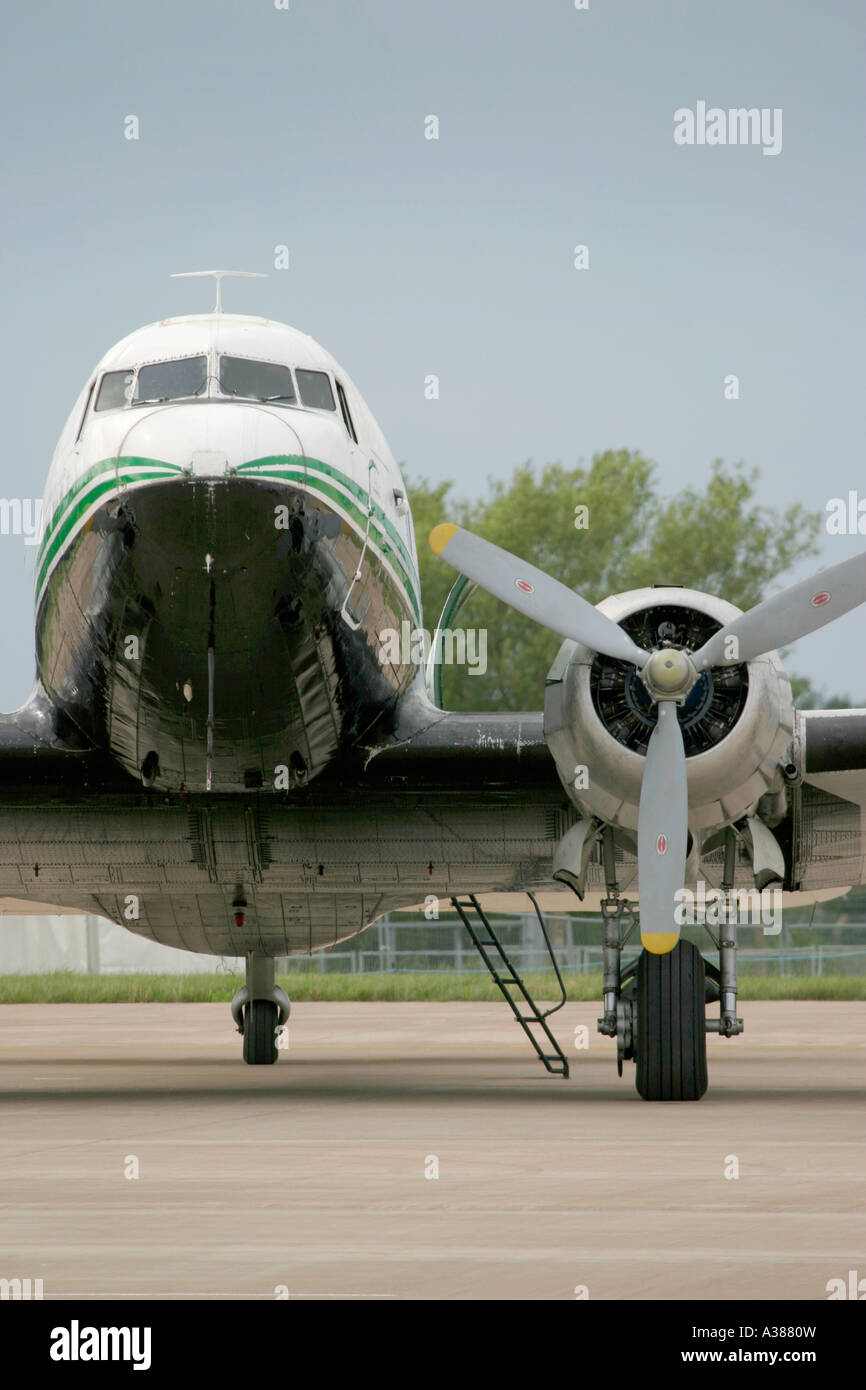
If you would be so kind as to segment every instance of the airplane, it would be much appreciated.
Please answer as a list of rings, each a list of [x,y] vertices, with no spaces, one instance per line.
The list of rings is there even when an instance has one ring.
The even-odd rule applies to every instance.
[[[544,711],[480,713],[444,711],[435,670],[418,647],[383,646],[384,631],[423,630],[416,544],[406,485],[372,412],[340,364],[306,333],[267,318],[222,311],[222,279],[239,272],[216,271],[214,311],[164,319],[135,331],[110,348],[89,375],[57,443],[46,486],[36,573],[36,683],[26,704],[0,719],[0,907],[7,913],[94,913],[170,947],[245,958],[245,983],[230,1005],[248,1065],[273,1064],[291,1003],[275,981],[275,958],[319,950],[354,936],[384,913],[435,900],[454,906],[547,1069],[567,1076],[567,1061],[497,938],[484,906],[496,894],[557,894],[598,903],[604,926],[603,1034],[616,1039],[618,1072],[632,1060],[638,1094],[649,1101],[697,1101],[707,1089],[707,1031],[737,1036],[736,909],[713,937],[718,967],[679,932],[681,893],[707,883],[726,904],[775,883],[789,893],[839,892],[864,880],[862,809],[866,803],[866,710],[797,711],[776,649],[834,620],[866,599],[866,555],[830,567],[743,613],[719,598],[670,584],[612,596],[594,607],[550,575],[444,520],[429,543],[459,574],[438,624],[437,638],[476,584],[565,639],[544,684]],[[640,942],[640,954],[623,966],[623,950]]]

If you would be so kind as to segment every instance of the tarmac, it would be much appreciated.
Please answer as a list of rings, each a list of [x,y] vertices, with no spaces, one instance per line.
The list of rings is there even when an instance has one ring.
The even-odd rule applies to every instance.
[[[299,1003],[293,1007],[286,1047],[273,1067],[245,1067],[227,1004],[17,1005],[0,1007],[0,1278],[42,1279],[44,1299],[607,1299],[827,1299],[827,1283],[856,1271],[866,1297],[866,1002],[770,1002],[742,1004],[747,1031],[738,1039],[708,1038],[710,1090],[699,1104],[647,1104],[636,1095],[632,1063],[617,1078],[614,1044],[596,1033],[597,1004],[569,1004],[551,1020],[572,1064],[569,1080],[547,1075],[503,1003]]]

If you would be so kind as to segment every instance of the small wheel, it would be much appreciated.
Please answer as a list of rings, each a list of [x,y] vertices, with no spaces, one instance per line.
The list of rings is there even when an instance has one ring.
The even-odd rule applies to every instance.
[[[671,953],[660,955],[644,951],[639,960],[637,984],[636,1088],[643,1099],[657,1101],[692,1101],[700,1099],[708,1087],[705,1010],[706,990],[704,961],[697,947],[686,941],[680,941]]]
[[[246,1063],[255,1065],[272,1064],[277,1060],[278,1053],[276,1035],[278,1012],[276,1004],[269,1000],[256,999],[247,1003],[244,1008],[243,1057]]]
[[[631,993],[628,997],[620,996],[617,1002],[617,1065],[618,1077],[623,1075],[623,1061],[628,1060],[634,1060],[635,1004]]]

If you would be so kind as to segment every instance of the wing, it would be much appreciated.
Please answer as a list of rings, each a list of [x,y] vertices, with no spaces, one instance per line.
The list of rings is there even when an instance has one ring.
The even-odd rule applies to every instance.
[[[0,718],[0,911],[24,913],[82,912],[101,915],[164,944],[215,954],[240,954],[258,944],[277,956],[327,946],[353,935],[384,911],[463,891],[506,893],[549,883],[554,845],[573,818],[544,741],[541,714],[447,714],[421,702],[386,741],[338,760],[327,773],[293,792],[222,795],[172,794],[146,789],[96,750],[76,747],[67,739],[44,692],[37,690],[21,710]]]
[[[364,784],[397,787],[401,781],[427,787],[437,785],[460,791],[480,792],[485,789],[519,800],[529,794],[539,794],[562,802],[566,801],[550,754],[543,736],[543,712],[503,713],[447,713],[436,710],[432,718],[402,736],[400,730],[388,744],[371,750],[364,769]]]
[[[52,793],[73,795],[90,790],[96,796],[100,791],[113,792],[127,791],[134,785],[113,760],[89,745],[70,722],[63,719],[46,694],[41,684],[37,683],[25,704],[12,713],[0,713],[0,809],[17,798],[43,797]]]
[[[64,730],[55,708],[38,681],[26,702],[16,711],[0,714],[0,913],[8,915],[98,913],[98,903],[83,881],[76,881],[74,866],[83,861],[82,844],[86,834],[80,819],[99,804],[108,805],[130,791],[130,782],[107,757],[83,744],[73,727]]]
[[[245,929],[275,954],[314,949],[351,936],[382,912],[464,892],[510,895],[532,888],[556,890],[551,874],[555,846],[578,818],[560,783],[544,738],[542,713],[446,713],[423,704],[384,742],[337,761],[327,773],[294,793],[172,796],[143,788],[98,751],[74,746],[41,689],[19,711],[0,717],[0,909],[22,912],[72,911],[100,914],[165,944],[218,954],[241,954],[248,943],[235,921],[239,883],[243,884]],[[784,819],[775,832],[785,846],[790,890],[840,890],[866,880],[864,841],[866,802],[866,710],[797,712],[795,759]],[[602,887],[600,867],[593,866],[591,889]]]

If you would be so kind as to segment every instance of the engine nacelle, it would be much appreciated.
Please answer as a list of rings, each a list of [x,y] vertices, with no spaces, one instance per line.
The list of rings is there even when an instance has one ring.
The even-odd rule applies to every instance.
[[[753,813],[761,797],[784,790],[783,766],[789,762],[793,735],[793,702],[790,684],[776,653],[769,653],[753,661],[705,671],[678,712],[686,750],[690,828],[703,834]],[[646,749],[656,722],[656,711],[634,667],[567,639],[548,674],[544,713],[544,734],[567,794],[583,816],[597,816],[616,826],[635,831]],[[607,598],[597,606],[628,632],[638,645],[650,649],[664,641],[692,652],[741,611],[731,604],[698,591],[676,587],[659,587],[631,591]]]

